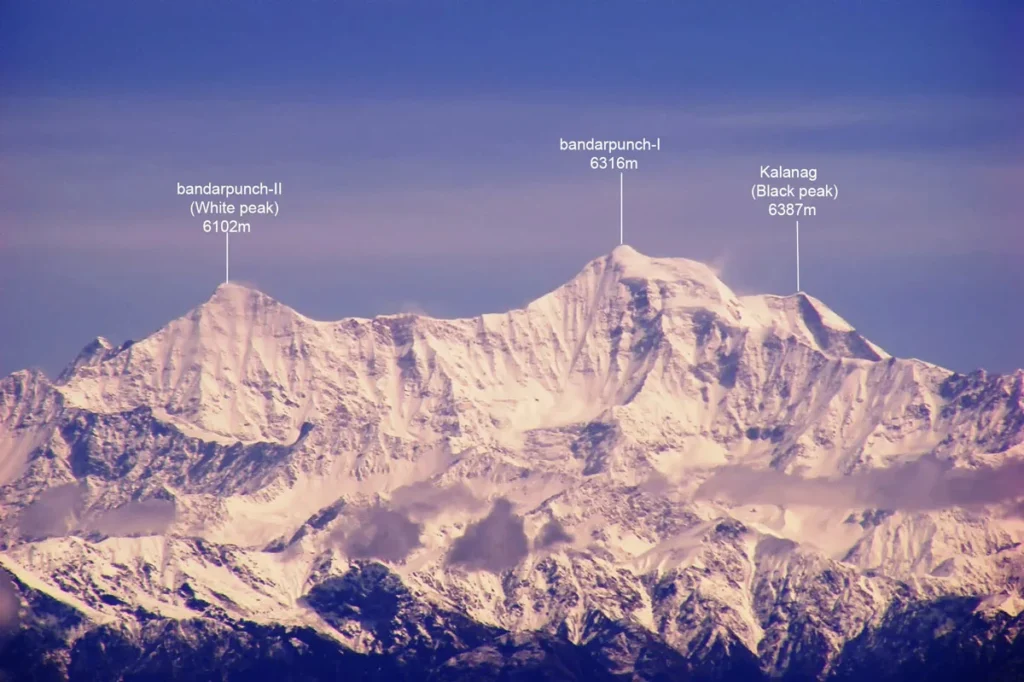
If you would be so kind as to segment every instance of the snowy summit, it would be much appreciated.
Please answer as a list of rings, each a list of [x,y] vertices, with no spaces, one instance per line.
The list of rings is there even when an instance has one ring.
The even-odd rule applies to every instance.
[[[206,638],[260,661],[242,631],[279,639],[285,649],[326,651],[347,665],[413,665],[447,673],[502,669],[506,650],[572,651],[603,671],[632,670],[638,679],[655,679],[648,655],[695,676],[711,664],[741,679],[790,674],[795,679],[847,678],[919,660],[917,651],[961,651],[966,642],[1012,642],[1021,624],[1024,373],[960,375],[921,361],[893,358],[811,296],[737,296],[704,264],[679,258],[651,258],[622,245],[562,286],[515,311],[451,320],[405,315],[317,322],[244,285],[220,285],[209,300],[144,339],[120,347],[98,338],[55,380],[23,371],[0,380],[0,559],[22,604],[22,628],[51,632],[63,675],[90,656],[86,641],[125,652],[121,671],[155,671],[168,638],[187,648]],[[924,617],[951,624],[922,632],[905,630]],[[59,606],[72,614],[61,625],[45,618]]]

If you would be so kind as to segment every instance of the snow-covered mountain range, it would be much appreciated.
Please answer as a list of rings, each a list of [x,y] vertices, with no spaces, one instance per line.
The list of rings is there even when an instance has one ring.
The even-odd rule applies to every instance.
[[[250,287],[222,284],[208,301],[143,340],[117,346],[97,338],[54,380],[26,370],[0,380],[0,561],[11,577],[0,584],[0,671],[19,679],[562,679],[907,679],[1024,679],[1024,548],[1024,375],[958,374],[919,360],[893,358],[812,296],[737,296],[703,263],[648,257],[623,246],[588,264],[572,281],[518,310],[453,321],[408,314],[328,322],[312,320]]]

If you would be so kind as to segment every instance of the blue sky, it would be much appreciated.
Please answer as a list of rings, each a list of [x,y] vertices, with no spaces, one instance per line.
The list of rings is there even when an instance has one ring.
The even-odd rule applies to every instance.
[[[780,0],[772,3],[753,0],[581,0],[577,2],[488,2],[473,0],[300,0],[293,2],[226,0],[178,0],[171,2],[12,0],[4,9],[5,79],[29,90],[51,87],[63,96],[69,89],[138,92],[237,90],[253,86],[319,93],[339,87],[374,94],[514,92],[530,95],[544,89],[571,90],[586,95],[689,98],[710,93],[819,94],[986,91],[1015,88],[1018,68],[1010,59],[1021,9],[1009,0]]]
[[[558,137],[661,136],[664,148],[626,177],[626,240],[648,254],[686,256],[712,262],[736,291],[789,293],[794,285],[791,225],[770,217],[746,195],[761,163],[813,166],[843,193],[803,224],[803,285],[888,350],[963,370],[1023,367],[1024,216],[1024,86],[1021,76],[1024,9],[1019,3],[873,0],[497,2],[449,1],[147,2],[12,0],[0,7],[0,159],[0,373],[35,365],[53,374],[95,335],[137,339],[206,298],[223,276],[221,242],[202,232],[174,191],[175,183],[282,181],[286,189],[279,218],[255,221],[254,232],[232,240],[232,273],[309,315],[327,319],[415,309],[438,315],[466,315],[518,306],[571,277],[587,260],[611,249],[618,240],[618,177],[588,170],[585,156],[557,152]]]

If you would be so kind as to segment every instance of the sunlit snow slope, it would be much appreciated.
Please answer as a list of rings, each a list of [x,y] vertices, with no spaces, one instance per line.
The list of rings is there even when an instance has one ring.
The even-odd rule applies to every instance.
[[[588,639],[596,615],[649,632],[687,658],[715,650],[748,650],[763,671],[832,670],[847,643],[881,625],[896,609],[949,596],[976,597],[979,611],[1019,616],[1024,533],[1018,489],[1024,430],[1024,375],[957,374],[924,362],[892,358],[811,296],[737,296],[704,264],[682,259],[650,258],[623,246],[589,264],[571,281],[520,310],[452,321],[405,314],[327,322],[309,319],[258,291],[234,284],[221,285],[209,300],[145,339],[118,347],[101,338],[90,344],[56,381],[26,370],[0,380],[0,560],[23,586],[72,605],[91,623],[134,623],[140,608],[159,617],[308,625],[356,651],[386,651],[411,641],[359,612],[325,606],[324,586],[382,564],[409,593],[394,622],[438,614],[508,631],[560,632],[573,643]]]

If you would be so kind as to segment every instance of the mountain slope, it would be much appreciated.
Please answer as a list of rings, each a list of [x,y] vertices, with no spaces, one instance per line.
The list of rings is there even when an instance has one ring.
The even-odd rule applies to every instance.
[[[1019,631],[1024,526],[1019,505],[1024,432],[1024,376],[959,375],[917,360],[894,359],[809,295],[736,297],[705,265],[682,259],[657,259],[621,246],[561,287],[518,310],[456,321],[405,315],[327,322],[311,320],[253,289],[224,284],[202,305],[143,340],[116,347],[101,338],[89,345],[56,381],[24,371],[0,382],[0,558],[24,598],[69,604],[90,627],[122,628],[133,652],[149,646],[139,622],[199,622],[198,628],[294,628],[346,652],[453,679],[472,669],[502,670],[522,659],[545,660],[570,678],[582,670],[669,675],[645,662],[653,652],[688,675],[755,671],[797,679],[860,674],[904,612],[952,599],[975,600],[966,618],[980,618],[991,638]],[[80,627],[59,636],[55,649],[78,642]]]

